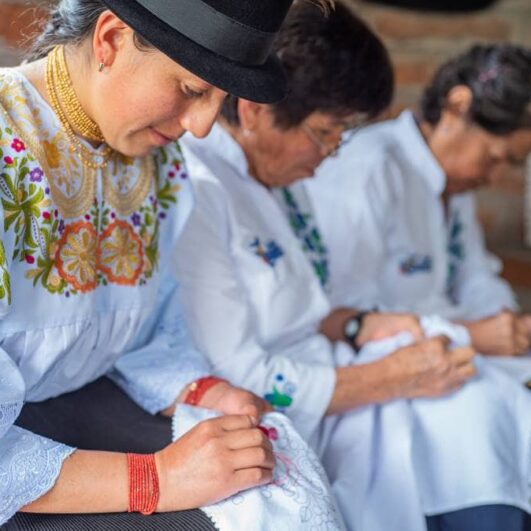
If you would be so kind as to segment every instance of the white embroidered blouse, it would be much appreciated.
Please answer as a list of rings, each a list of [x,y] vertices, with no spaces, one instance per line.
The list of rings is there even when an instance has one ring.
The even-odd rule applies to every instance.
[[[55,115],[33,86],[17,70],[0,69],[0,305],[0,525],[23,506],[41,496],[53,486],[63,461],[74,449],[13,426],[25,401],[41,401],[79,388],[107,373],[141,406],[152,414],[170,405],[186,384],[211,372],[208,364],[194,348],[188,338],[177,297],[177,284],[166,266],[172,248],[191,209],[193,201],[179,145],[157,151],[152,158],[130,159],[117,154],[105,169],[84,168]]]

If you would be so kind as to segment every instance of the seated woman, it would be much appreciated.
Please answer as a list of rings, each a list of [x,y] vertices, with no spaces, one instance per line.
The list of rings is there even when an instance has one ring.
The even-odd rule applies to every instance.
[[[399,311],[413,311],[417,313],[436,313],[463,323],[468,329],[474,349],[485,354],[511,356],[528,352],[531,339],[531,317],[519,314],[514,294],[508,284],[499,277],[500,262],[486,251],[483,234],[476,217],[474,196],[468,192],[486,185],[510,164],[520,164],[531,151],[531,50],[505,44],[475,46],[442,66],[426,89],[418,112],[405,111],[399,118],[366,128],[334,159],[323,164],[316,179],[304,184],[311,198],[318,224],[329,252],[331,301],[339,305],[374,305]],[[302,190],[291,190],[297,196]]]
[[[415,345],[394,349],[379,360],[358,364],[354,349],[341,342],[345,320],[352,345],[358,347],[406,328],[408,338],[420,335],[419,325],[408,316],[371,314],[363,318],[353,309],[332,310],[311,263],[324,279],[327,267],[320,237],[304,212],[290,211],[312,259],[308,260],[275,196],[275,189],[311,175],[320,162],[335,150],[346,128],[381,111],[391,101],[392,71],[386,51],[374,34],[340,2],[326,20],[310,5],[295,5],[275,44],[288,75],[288,98],[275,105],[260,105],[240,99],[227,100],[220,122],[206,139],[199,142],[187,135],[182,142],[198,202],[176,248],[175,259],[183,291],[183,304],[195,339],[220,373],[266,397],[271,404],[286,413],[323,458],[348,529],[379,531],[390,529],[425,530],[424,511],[431,513],[430,527],[437,530],[444,511],[474,507],[443,518],[445,529],[498,529],[501,520],[505,529],[522,530],[523,513],[512,507],[477,508],[483,504],[514,502],[518,507],[527,505],[526,471],[520,466],[529,446],[529,421],[522,422],[523,437],[510,421],[513,407],[502,393],[488,400],[491,383],[486,377],[465,385],[448,406],[453,411],[472,411],[471,418],[454,419],[454,426],[464,424],[465,431],[448,430],[445,422],[433,429],[460,435],[445,447],[441,467],[452,461],[461,465],[431,476],[435,454],[418,452],[412,464],[413,421],[419,413],[410,409],[408,398],[441,396],[459,388],[474,374],[471,348],[451,349],[443,338],[424,339]],[[416,473],[429,477],[430,493],[438,493],[437,504],[429,505]],[[496,494],[475,473],[488,463],[494,464],[482,478],[496,476]],[[389,437],[381,437],[380,425],[399,419]],[[516,443],[499,449],[491,434],[495,433]],[[462,444],[461,439],[471,432],[483,438],[472,446]],[[523,388],[513,395],[531,408]],[[470,408],[468,399],[477,392],[481,397]],[[513,482],[518,486],[507,494],[504,487]],[[430,413],[432,402],[420,401]]]
[[[286,85],[279,61],[270,51],[270,42],[283,20],[291,1],[234,2],[213,0],[175,4],[171,10],[164,2],[64,0],[52,11],[50,23],[36,44],[34,61],[17,68],[0,70],[0,161],[1,174],[0,309],[0,520],[3,529],[215,529],[211,521],[196,508],[270,481],[274,462],[271,445],[256,423],[268,406],[262,399],[211,376],[211,366],[193,346],[187,336],[168,259],[192,206],[192,197],[177,138],[187,130],[198,137],[207,135],[228,91],[251,100],[274,102],[283,96]],[[170,420],[154,414],[171,415],[177,404],[184,401],[230,415],[202,423],[172,444]]]

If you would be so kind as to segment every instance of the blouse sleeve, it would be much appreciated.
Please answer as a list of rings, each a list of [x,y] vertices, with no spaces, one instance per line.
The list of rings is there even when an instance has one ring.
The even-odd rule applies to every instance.
[[[168,407],[174,402],[185,386],[198,379],[212,373],[210,365],[203,355],[194,347],[185,322],[179,297],[179,287],[176,281],[169,276],[161,282],[158,306],[139,332],[136,342],[137,346],[120,357],[109,376],[119,386],[140,406],[150,413],[155,414]]]
[[[59,474],[64,461],[75,449],[13,426],[23,406],[25,397],[25,382],[17,366],[4,350],[0,348],[0,526],[25,505],[41,497],[52,488]],[[9,267],[6,250],[8,243],[3,234],[0,243],[0,308],[1,316],[5,316],[8,311],[11,301]]]
[[[178,244],[175,259],[176,268],[183,287],[183,303],[193,336],[199,348],[209,357],[215,371],[232,382],[268,399],[273,405],[282,409],[293,421],[303,435],[310,437],[325,414],[335,388],[335,369],[327,360],[327,348],[331,358],[332,347],[323,337],[314,333],[313,340],[318,341],[323,350],[322,361],[300,361],[305,348],[294,343],[291,348],[301,350],[298,356],[285,355],[270,350],[260,342],[254,310],[250,302],[231,249],[231,233],[236,227],[236,221],[230,222],[229,201],[223,189],[216,183],[195,181],[196,206]]]
[[[508,283],[499,276],[502,268],[500,260],[488,252],[485,246],[484,235],[477,218],[476,212],[475,197],[471,194],[466,194],[457,198],[456,205],[461,216],[462,228],[463,258],[457,267],[455,289],[454,295],[459,309],[459,317],[469,319],[478,319],[496,314],[505,309],[518,310],[518,306],[513,292]]]

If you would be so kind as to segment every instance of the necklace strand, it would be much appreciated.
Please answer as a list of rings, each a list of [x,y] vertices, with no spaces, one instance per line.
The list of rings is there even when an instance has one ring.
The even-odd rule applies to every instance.
[[[77,152],[83,164],[93,169],[105,168],[108,164],[113,150],[108,146],[98,154],[94,154],[90,149],[83,145],[77,136],[72,125],[76,127],[77,130],[81,131],[83,127],[80,127],[77,122],[79,114],[74,109],[81,107],[73,90],[64,58],[64,48],[60,46],[53,49],[50,53],[47,60],[46,75],[46,84],[48,95],[54,111],[58,117],[64,132],[70,141],[73,149]],[[72,87],[72,92],[68,93],[68,86]],[[98,162],[94,160],[95,157],[103,159]],[[73,103],[72,96],[76,99],[77,103]],[[65,111],[67,107],[70,108],[70,112]],[[90,120],[84,111],[81,112]]]
[[[74,125],[81,135],[91,141],[102,143],[104,139],[99,127],[87,114],[81,105],[73,86],[66,61],[64,45],[58,48],[54,58],[56,70],[59,75],[56,77],[57,87],[65,114],[69,122]]]

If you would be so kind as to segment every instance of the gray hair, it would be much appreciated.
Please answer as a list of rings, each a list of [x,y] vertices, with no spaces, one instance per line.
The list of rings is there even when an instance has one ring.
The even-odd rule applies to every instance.
[[[50,9],[49,21],[30,47],[26,60],[33,61],[46,56],[56,46],[69,44],[78,45],[91,36],[100,15],[108,8],[98,0],[60,0],[56,6]],[[145,40],[135,33],[135,43],[139,49],[147,49],[151,47]]]

